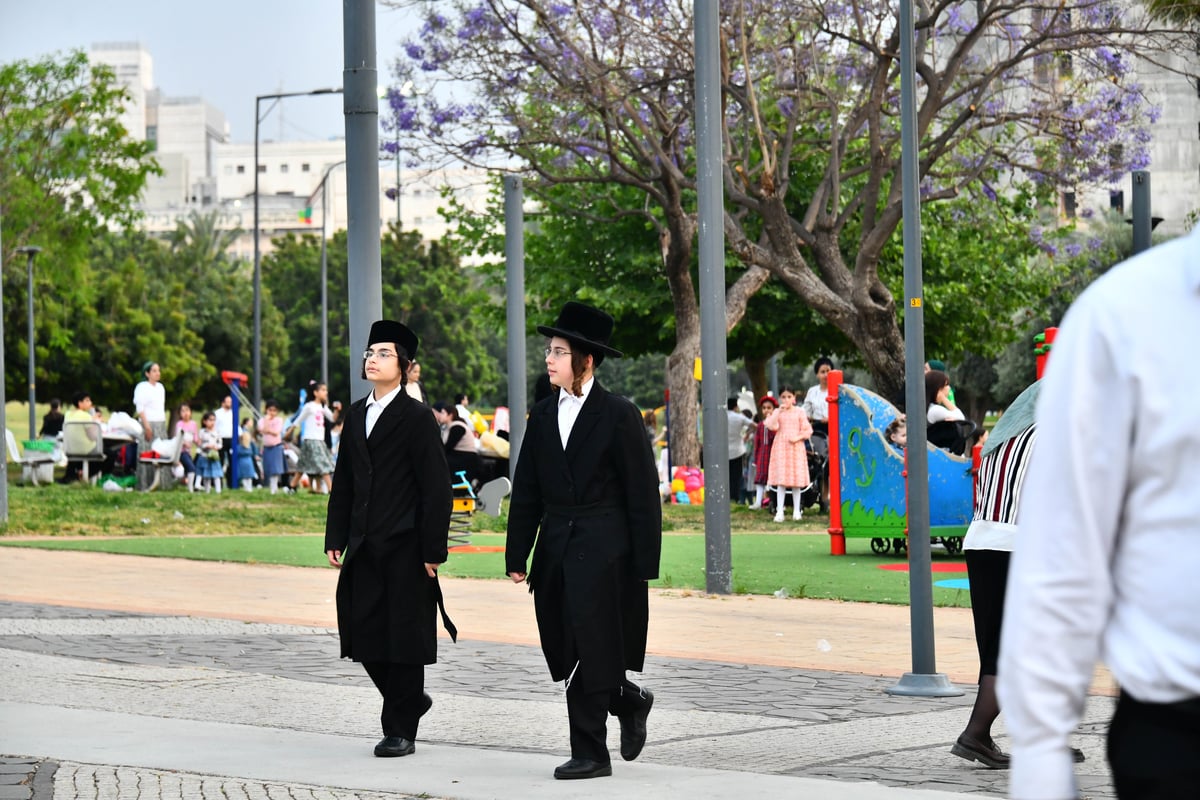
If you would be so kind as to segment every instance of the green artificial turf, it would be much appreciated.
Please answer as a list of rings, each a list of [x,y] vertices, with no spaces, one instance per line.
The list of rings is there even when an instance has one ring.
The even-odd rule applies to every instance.
[[[771,595],[777,593],[798,597],[908,604],[909,590],[908,573],[878,569],[880,565],[904,560],[870,553],[868,540],[848,540],[849,556],[831,557],[826,535],[738,533],[731,538],[734,593]],[[0,540],[0,545],[79,550],[205,560],[316,567],[326,566],[321,535],[248,535],[228,536],[215,534],[198,536],[156,536],[76,539]],[[703,534],[671,534],[664,537],[660,577],[652,586],[703,591],[705,587],[705,543]],[[442,572],[449,576],[494,579],[504,578],[504,561],[502,552],[452,552]],[[968,592],[934,587],[933,598],[937,606],[969,606]],[[501,534],[473,533],[470,545],[488,547],[503,546],[504,538]],[[952,558],[935,551],[934,562],[961,563],[961,558]],[[933,578],[955,577],[954,573],[936,573]]]

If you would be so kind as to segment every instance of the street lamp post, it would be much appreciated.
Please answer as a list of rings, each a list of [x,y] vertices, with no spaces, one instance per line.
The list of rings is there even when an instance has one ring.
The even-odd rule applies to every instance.
[[[341,88],[322,88],[304,92],[280,93],[256,96],[255,124],[254,171],[254,224],[253,305],[253,397],[256,409],[261,409],[262,397],[261,364],[262,335],[261,326],[261,266],[260,243],[259,162],[260,124],[263,118],[260,108],[262,100],[276,100],[291,97],[343,93]],[[274,104],[267,109],[268,114]]]
[[[328,290],[327,249],[326,243],[327,235],[326,222],[328,210],[327,180],[334,169],[345,164],[344,160],[327,167],[319,185],[322,198],[321,264],[320,275],[321,317],[321,382],[327,386],[329,381],[328,368],[329,355],[328,340]]]
[[[29,415],[29,439],[33,439],[37,431],[36,420],[35,346],[34,319],[33,268],[36,255],[41,252],[42,248],[35,246],[24,246],[16,251],[27,255],[27,313],[28,351],[28,393]]]

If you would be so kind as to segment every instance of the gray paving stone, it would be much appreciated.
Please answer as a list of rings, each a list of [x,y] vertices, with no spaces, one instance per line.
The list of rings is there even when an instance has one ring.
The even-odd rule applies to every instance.
[[[30,680],[14,685],[14,702],[33,702],[38,693],[62,692],[76,708],[117,708],[137,714],[239,723],[363,737],[368,747],[378,723],[378,697],[359,665],[337,659],[336,632],[324,629],[83,610],[0,602],[0,670],[28,675]],[[639,680],[655,689],[656,701],[643,761],[655,764],[704,767],[1001,796],[1007,789],[1007,773],[980,769],[949,754],[949,746],[966,721],[975,694],[971,686],[962,697],[937,699],[893,697],[884,693],[895,679],[840,673],[650,657]],[[561,685],[551,683],[539,648],[487,642],[442,643],[437,664],[427,670],[427,688],[436,700],[434,710],[422,724],[421,739],[437,743],[533,752],[565,753],[567,733]],[[373,800],[396,796],[94,765],[62,764],[55,775],[52,794],[34,791],[32,800]],[[1112,700],[1092,697],[1076,742],[1089,756],[1080,771],[1080,785],[1093,800],[1114,798],[1103,756],[1103,741]],[[512,719],[522,720],[520,734],[513,735]],[[613,748],[619,735],[614,723],[609,732]],[[8,774],[0,758],[0,785]]]

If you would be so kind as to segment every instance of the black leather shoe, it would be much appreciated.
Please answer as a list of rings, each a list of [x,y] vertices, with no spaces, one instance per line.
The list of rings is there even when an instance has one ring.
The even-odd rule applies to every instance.
[[[645,744],[647,736],[647,718],[653,705],[654,697],[651,691],[643,688],[642,692],[646,701],[644,706],[630,714],[620,716],[621,737],[620,752],[623,759],[627,761],[632,761],[638,757]]]
[[[423,693],[421,710],[418,717],[423,716],[432,708],[433,701],[430,695]]]
[[[378,757],[401,757],[414,753],[415,749],[415,745],[413,741],[402,737],[394,737],[390,736],[382,739],[374,748],[374,755]]]
[[[574,779],[585,779],[612,776],[611,763],[602,763],[587,759],[572,758],[555,769],[554,778],[563,780]]]
[[[970,761],[976,761],[991,769],[1008,769],[1010,765],[1010,756],[999,749],[992,741],[982,742],[964,733],[959,736],[950,753]]]

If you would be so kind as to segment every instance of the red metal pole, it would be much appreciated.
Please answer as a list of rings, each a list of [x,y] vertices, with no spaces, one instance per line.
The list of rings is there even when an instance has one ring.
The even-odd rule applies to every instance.
[[[831,555],[846,555],[846,550],[844,530],[842,524],[840,489],[840,456],[838,444],[839,412],[838,402],[840,385],[844,382],[842,370],[832,370],[828,376],[828,449],[829,497],[830,519],[829,528]]]

